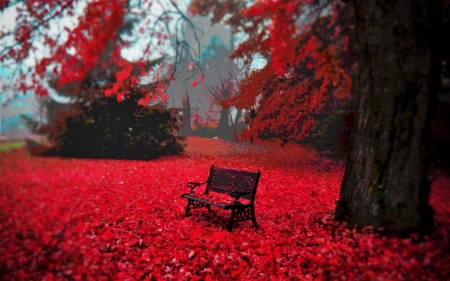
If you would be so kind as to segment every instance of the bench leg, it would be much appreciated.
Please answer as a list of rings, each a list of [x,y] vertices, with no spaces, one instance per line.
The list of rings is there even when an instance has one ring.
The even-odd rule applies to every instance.
[[[227,226],[228,233],[229,232],[233,231],[232,230],[233,222],[233,218],[231,218]]]
[[[209,204],[206,204],[206,206],[208,210],[208,212],[212,212],[211,208]]]
[[[187,208],[186,206],[186,211],[185,215],[186,217],[189,216],[190,207],[191,203],[191,201],[192,200],[188,199]]]
[[[254,213],[254,208],[252,205],[251,212],[251,219],[253,223],[253,226],[256,227],[258,226],[256,220],[255,211]]]

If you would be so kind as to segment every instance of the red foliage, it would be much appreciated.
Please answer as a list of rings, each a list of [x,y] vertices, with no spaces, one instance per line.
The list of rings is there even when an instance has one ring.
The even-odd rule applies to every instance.
[[[200,74],[198,80],[195,80],[191,82],[192,87],[194,87],[194,88],[198,86],[196,85],[203,83],[204,78],[204,74]]]
[[[46,89],[42,87],[39,79],[45,79],[48,67],[52,67],[52,74],[58,77],[59,86],[75,81],[80,82],[85,76],[85,72],[97,65],[101,57],[108,48],[112,49],[109,60],[104,62],[107,64],[115,63],[119,60],[120,50],[118,43],[118,30],[123,24],[123,18],[126,11],[125,6],[125,1],[117,1],[109,2],[101,1],[89,2],[85,8],[82,15],[77,19],[78,23],[74,29],[64,28],[68,38],[61,40],[61,34],[56,38],[51,36],[51,32],[45,32],[46,29],[50,30],[49,21],[53,19],[60,19],[74,14],[78,1],[65,0],[61,1],[41,1],[32,0],[27,2],[22,6],[17,6],[18,13],[14,38],[17,43],[10,48],[7,58],[20,63],[28,56],[37,36],[42,39],[42,47],[46,51],[36,58],[36,64],[31,75],[33,89],[37,95],[42,96],[47,94]],[[23,91],[28,90],[21,77],[16,88]],[[103,67],[107,68],[108,64]]]
[[[205,15],[212,12],[214,22],[224,21],[232,26],[233,30],[246,33],[247,39],[238,46],[231,57],[243,59],[248,65],[256,54],[261,55],[269,61],[265,68],[253,72],[240,82],[240,93],[232,101],[235,107],[245,109],[254,109],[257,114],[250,124],[250,131],[243,134],[265,137],[280,137],[298,140],[307,137],[314,124],[312,115],[324,110],[326,106],[334,108],[350,97],[351,77],[354,61],[344,54],[348,49],[348,36],[353,34],[350,27],[351,9],[342,2],[324,2],[281,0],[268,0],[256,1],[250,6],[235,4],[226,4],[230,1],[211,0],[209,1],[193,1],[190,8],[191,12]],[[229,15],[229,20],[225,20],[225,15]]]
[[[139,1],[138,6],[133,6],[130,1],[121,0],[111,1],[36,0],[24,1],[8,1],[0,6],[0,13],[5,6],[17,11],[15,26],[11,30],[0,33],[2,39],[6,38],[5,43],[0,49],[0,61],[12,64],[22,65],[26,59],[34,60],[28,69],[18,68],[19,74],[9,86],[14,90],[24,92],[31,90],[38,96],[47,95],[47,89],[42,86],[43,81],[53,80],[57,80],[58,89],[68,84],[81,83],[90,75],[101,81],[103,94],[107,96],[116,95],[118,100],[123,100],[130,90],[138,84],[139,78],[149,74],[148,61],[152,55],[160,50],[155,45],[163,47],[163,43],[170,40],[168,34],[171,30],[152,30],[159,26],[157,22],[147,18],[144,11],[149,10],[153,1]],[[143,52],[141,61],[128,62],[121,57],[121,50],[130,46],[130,42],[120,37],[125,33],[134,33],[133,24],[138,24],[132,17],[146,20],[140,27],[140,32],[149,36],[159,43],[153,43],[153,39],[148,42]],[[164,65],[159,63],[160,68],[152,78],[152,82],[168,83],[160,75],[165,70],[172,74],[173,70],[173,65]],[[148,99],[159,99],[164,100],[165,87],[158,87],[153,91],[147,91]],[[92,97],[98,94],[93,92],[98,86],[90,87]],[[136,7],[142,10],[142,14],[138,14]],[[171,17],[164,17],[163,21],[169,21]]]
[[[430,236],[413,235],[407,238],[384,236],[370,229],[352,230],[332,219],[343,171],[342,165],[319,157],[309,150],[288,144],[282,148],[263,143],[247,148],[240,144],[230,145],[219,140],[190,138],[187,155],[150,161],[83,160],[27,157],[24,150],[14,150],[8,153],[1,152],[0,215],[0,279],[5,280],[193,280],[310,280],[314,279],[387,280],[443,280],[450,275],[449,243],[450,223],[449,195],[450,179],[441,175],[434,183],[430,202],[436,210],[437,228]],[[250,222],[237,223],[231,234],[224,230],[230,213],[215,209],[212,215],[205,210],[193,210],[190,218],[184,218],[185,201],[179,196],[186,191],[185,182],[205,180],[211,164],[251,170],[261,170],[262,174],[256,199],[256,215],[260,228],[253,228]]]

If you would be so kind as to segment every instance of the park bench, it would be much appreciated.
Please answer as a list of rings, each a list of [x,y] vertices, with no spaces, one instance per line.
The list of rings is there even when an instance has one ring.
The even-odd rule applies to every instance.
[[[229,169],[211,166],[208,179],[204,182],[188,182],[187,187],[191,189],[189,194],[184,194],[180,197],[187,199],[186,216],[189,216],[190,209],[206,207],[211,213],[211,205],[225,210],[231,210],[231,217],[226,230],[231,231],[234,222],[251,220],[254,226],[257,226],[254,207],[255,196],[259,179],[261,173]],[[194,194],[194,188],[206,184],[204,193],[200,194]]]

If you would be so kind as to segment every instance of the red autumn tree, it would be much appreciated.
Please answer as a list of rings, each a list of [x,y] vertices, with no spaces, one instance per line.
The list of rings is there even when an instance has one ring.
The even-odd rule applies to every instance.
[[[190,23],[175,2],[171,1],[163,5],[156,1],[144,1],[121,0],[113,1],[49,0],[13,1],[7,0],[2,2],[0,13],[17,13],[14,23],[9,30],[4,29],[0,35],[0,61],[3,65],[16,68],[13,84],[5,86],[15,91],[25,92],[32,89],[37,96],[45,96],[48,90],[44,85],[49,75],[58,77],[57,82],[58,87],[72,83],[81,82],[92,69],[99,68],[105,70],[114,69],[115,80],[109,85],[103,85],[105,96],[116,95],[120,101],[130,88],[138,86],[140,77],[148,75],[147,61],[169,54],[174,58],[152,72],[151,82],[173,79],[174,68],[180,63],[180,52],[192,56],[198,46],[189,46],[179,32],[181,25]],[[122,52],[133,45],[141,52],[139,58],[131,63],[123,59]],[[164,99],[165,86],[161,85],[153,91],[149,90],[146,100],[158,98]],[[193,61],[197,61],[194,55]]]
[[[322,1],[318,3],[311,1],[258,1],[247,8],[245,1],[194,1],[190,8],[191,12],[204,15],[213,13],[213,22],[224,22],[230,24],[235,32],[246,33],[247,39],[238,46],[232,57],[242,59],[244,63],[249,64],[256,53],[263,56],[269,62],[264,68],[253,72],[240,82],[240,93],[229,102],[239,108],[254,111],[249,133],[244,131],[244,135],[253,135],[265,138],[277,137],[285,139],[300,140],[307,136],[314,125],[313,113],[319,113],[327,106],[336,106],[343,100],[350,96],[351,81],[350,74],[354,69],[354,64],[351,59],[345,62],[342,59],[342,54],[348,51],[349,44],[351,12],[345,4],[331,1]]]

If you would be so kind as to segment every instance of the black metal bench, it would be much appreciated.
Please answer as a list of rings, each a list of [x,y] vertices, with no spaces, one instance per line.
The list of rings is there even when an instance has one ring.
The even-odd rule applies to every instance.
[[[190,194],[184,194],[180,197],[188,200],[186,211],[186,216],[189,216],[190,209],[205,207],[211,212],[211,206],[215,206],[225,210],[231,210],[231,218],[227,226],[228,232],[232,230],[233,223],[251,219],[255,228],[257,225],[254,208],[255,196],[259,179],[261,173],[229,169],[211,166],[209,176],[207,181],[199,183],[195,182],[188,182],[187,187],[191,189]],[[227,194],[231,197],[225,196],[229,199],[224,202],[211,200],[213,193]],[[198,195],[193,192],[195,188],[204,184],[207,184],[204,193]],[[240,202],[241,197],[248,201]]]

